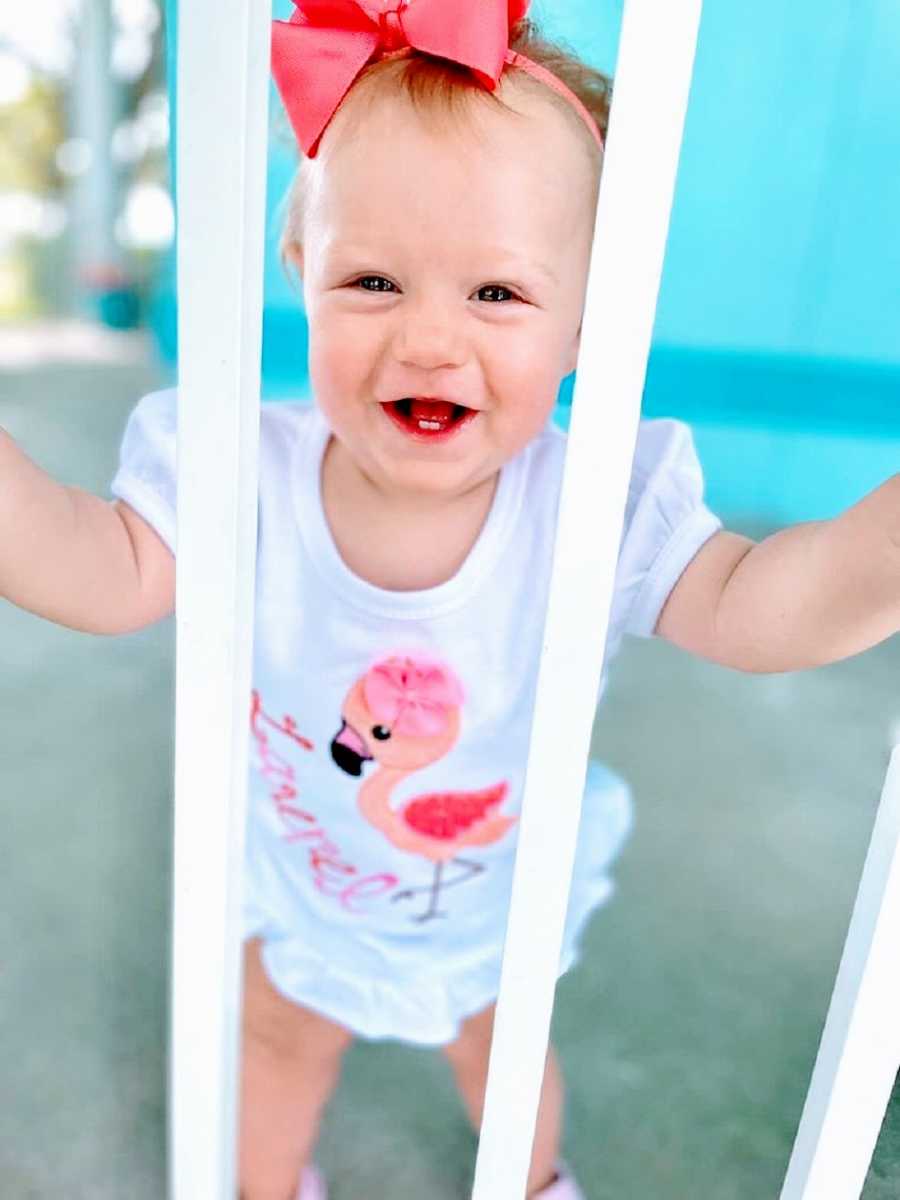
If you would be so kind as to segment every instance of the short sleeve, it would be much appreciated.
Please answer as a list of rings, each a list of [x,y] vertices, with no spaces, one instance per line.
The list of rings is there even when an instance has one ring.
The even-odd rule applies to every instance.
[[[640,422],[626,507],[625,521],[618,562],[610,630],[617,642],[624,632],[643,637],[651,637],[661,610],[683,571],[705,542],[722,527],[722,521],[705,506],[703,474],[689,427],[681,421],[663,419]]]
[[[110,485],[110,491],[113,496],[126,502],[150,524],[174,554],[176,537],[176,461],[177,393],[174,388],[149,394],[141,399],[129,416],[121,443],[118,469]]]

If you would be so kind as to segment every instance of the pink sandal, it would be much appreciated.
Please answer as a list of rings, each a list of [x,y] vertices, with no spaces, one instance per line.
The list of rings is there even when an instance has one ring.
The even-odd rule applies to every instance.
[[[314,1166],[306,1166],[303,1172],[296,1200],[327,1200],[327,1189],[324,1178],[319,1170]]]
[[[570,1172],[564,1164],[556,1163],[557,1177],[553,1182],[534,1196],[533,1200],[585,1200],[584,1195]]]

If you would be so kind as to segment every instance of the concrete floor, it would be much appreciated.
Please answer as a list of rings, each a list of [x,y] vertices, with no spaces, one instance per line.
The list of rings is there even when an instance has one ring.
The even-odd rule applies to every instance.
[[[616,665],[595,729],[594,752],[631,780],[638,805],[638,827],[619,871],[619,896],[588,931],[583,965],[559,986],[554,1032],[569,1084],[566,1150],[591,1200],[775,1200],[808,1081],[900,709],[900,638],[850,662],[791,676],[745,677],[692,658],[661,642],[628,641]],[[118,640],[79,635],[3,605],[0,609],[0,794],[2,798],[0,941],[0,1192],[5,1200],[162,1200],[165,1188],[165,1025],[170,849],[174,629],[171,622]],[[440,1056],[397,1046],[355,1046],[324,1128],[320,1152],[337,1200],[462,1200],[469,1185],[475,1148]],[[0,421],[36,461],[62,479],[105,493],[128,410],[157,381],[154,369],[132,363],[19,368],[0,375]],[[900,1194],[900,1097],[888,1115],[863,1197],[885,1200]]]

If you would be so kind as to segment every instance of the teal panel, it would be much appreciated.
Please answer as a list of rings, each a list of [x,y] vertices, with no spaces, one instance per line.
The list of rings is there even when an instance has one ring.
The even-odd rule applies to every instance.
[[[665,343],[900,363],[900,288],[900,247],[895,214],[900,208],[900,120],[900,8],[891,0],[763,1],[752,5],[709,1],[705,7],[658,316],[657,335]]]

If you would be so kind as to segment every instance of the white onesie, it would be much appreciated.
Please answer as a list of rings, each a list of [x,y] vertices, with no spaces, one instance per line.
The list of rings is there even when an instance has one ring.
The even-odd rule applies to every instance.
[[[553,423],[503,469],[488,518],[467,558],[452,580],[423,591],[390,592],[367,583],[347,569],[333,542],[320,499],[320,465],[330,431],[316,407],[299,403],[264,404],[261,415],[255,641],[252,697],[244,933],[264,939],[263,960],[275,985],[287,996],[340,1022],[360,1036],[440,1045],[455,1038],[460,1021],[496,999],[566,437]],[[722,523],[703,504],[703,479],[688,427],[675,420],[651,420],[640,424],[616,577],[605,670],[625,633],[650,637],[666,598],[688,562]],[[111,493],[132,505],[175,552],[175,390],[142,398],[129,420]],[[590,763],[560,973],[576,962],[579,931],[612,890],[608,869],[629,830],[631,806],[628,786],[600,763]]]

